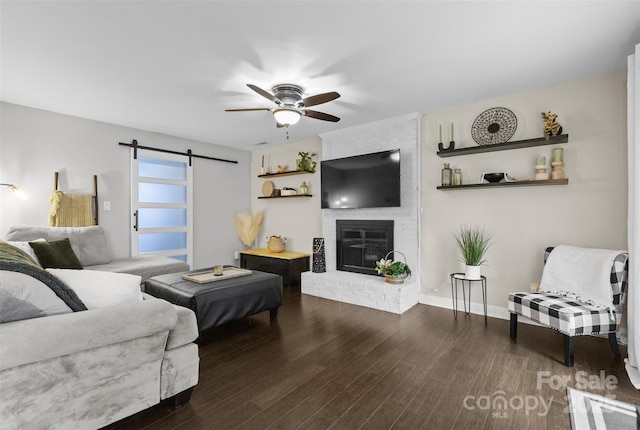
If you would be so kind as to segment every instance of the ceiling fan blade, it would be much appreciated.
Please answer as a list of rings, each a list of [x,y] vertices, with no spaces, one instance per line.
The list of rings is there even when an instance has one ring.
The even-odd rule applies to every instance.
[[[268,108],[244,108],[240,109],[225,109],[225,112],[234,112],[253,111],[270,111],[270,109]]]
[[[337,122],[341,119],[337,117],[329,114],[317,111],[311,110],[306,110],[306,108],[303,112],[304,115],[313,118],[321,120],[333,122]]]
[[[340,97],[340,94],[336,92],[329,92],[327,93],[323,93],[305,98],[300,102],[306,107],[314,106],[325,103],[336,99]]]
[[[272,94],[252,84],[247,84],[247,86],[257,93],[271,101],[275,103],[281,103],[281,101]]]

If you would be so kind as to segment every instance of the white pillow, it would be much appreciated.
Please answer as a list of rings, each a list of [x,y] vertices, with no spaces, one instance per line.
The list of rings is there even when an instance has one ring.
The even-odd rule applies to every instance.
[[[38,239],[30,241],[8,241],[7,243],[21,250],[26,253],[36,262],[40,264],[38,259],[33,249],[29,244],[29,242],[42,242],[47,241],[43,238]]]
[[[0,270],[0,322],[4,322],[29,318],[27,304],[32,305],[36,309],[40,310],[39,316],[47,316],[73,312],[49,287],[40,281],[23,273]],[[8,302],[10,298],[15,298],[17,301]]]
[[[142,300],[142,293],[140,287],[141,277],[137,275],[100,271],[88,270],[60,269],[54,269],[50,268],[46,270],[66,283],[78,296],[86,306],[89,309],[101,308],[127,302]]]

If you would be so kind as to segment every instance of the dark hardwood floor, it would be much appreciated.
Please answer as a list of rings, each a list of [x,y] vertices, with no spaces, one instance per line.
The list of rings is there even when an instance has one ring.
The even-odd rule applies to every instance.
[[[563,366],[562,336],[552,330],[520,323],[517,343],[509,340],[509,321],[490,318],[486,326],[482,316],[458,314],[457,322],[449,310],[418,304],[402,316],[304,295],[293,289],[286,289],[277,321],[270,322],[268,312],[204,332],[198,340],[200,351],[200,380],[189,403],[178,408],[162,404],[108,427],[112,429],[400,429],[571,429],[563,377],[567,385],[640,405],[640,396],[627,379],[623,360],[613,357],[606,338],[586,336],[576,339],[575,368]],[[609,387],[602,387],[603,377],[608,377]]]

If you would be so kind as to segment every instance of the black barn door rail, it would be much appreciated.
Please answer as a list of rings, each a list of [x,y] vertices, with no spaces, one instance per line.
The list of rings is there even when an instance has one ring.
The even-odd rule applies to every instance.
[[[158,148],[143,146],[138,144],[137,140],[133,140],[132,143],[127,143],[119,142],[119,145],[126,146],[134,149],[134,159],[137,159],[137,150],[140,149],[149,150],[159,152],[185,156],[189,157],[189,166],[193,165],[192,164],[192,158],[198,158],[211,160],[229,163],[238,164],[238,161],[234,160],[230,160],[214,157],[193,154],[189,148],[186,152],[182,152]]]

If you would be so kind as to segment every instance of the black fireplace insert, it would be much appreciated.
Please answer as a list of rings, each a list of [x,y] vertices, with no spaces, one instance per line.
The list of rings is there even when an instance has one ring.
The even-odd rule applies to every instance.
[[[336,220],[337,257],[337,270],[374,275],[377,275],[375,268],[375,262],[385,257],[387,253],[393,250],[393,240],[394,220]]]

